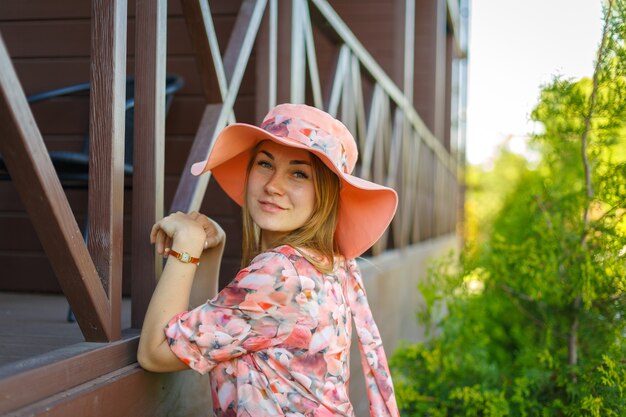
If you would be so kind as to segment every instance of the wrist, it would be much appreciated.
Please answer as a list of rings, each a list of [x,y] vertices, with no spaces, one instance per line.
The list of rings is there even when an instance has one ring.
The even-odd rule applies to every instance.
[[[183,252],[179,252],[173,249],[168,250],[168,256],[173,257],[174,257],[184,264],[193,264],[197,266],[200,264],[200,260],[199,257],[195,257],[185,251]]]

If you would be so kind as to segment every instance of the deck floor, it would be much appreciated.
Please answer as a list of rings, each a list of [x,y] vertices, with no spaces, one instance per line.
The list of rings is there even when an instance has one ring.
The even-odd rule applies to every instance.
[[[23,359],[49,352],[56,349],[85,341],[77,323],[67,321],[68,303],[63,295],[32,294],[0,292],[0,319],[2,323],[0,327],[0,366]],[[130,327],[130,300],[124,300],[122,308],[122,329]]]

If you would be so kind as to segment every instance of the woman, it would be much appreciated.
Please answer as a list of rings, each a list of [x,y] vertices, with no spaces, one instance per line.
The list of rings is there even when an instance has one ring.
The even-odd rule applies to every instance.
[[[373,320],[355,258],[369,248],[382,234],[396,212],[397,196],[394,190],[351,176],[358,155],[355,140],[344,125],[323,111],[305,105],[283,104],[271,110],[260,127],[239,123],[226,127],[217,138],[208,160],[194,165],[191,172],[197,176],[210,170],[223,189],[244,209],[243,268],[229,285],[212,299],[189,312],[190,298],[215,287],[225,238],[222,230],[214,221],[197,213],[174,213],[154,225],[150,238],[159,253],[179,259],[167,262],[146,314],[139,345],[138,360],[146,370],[165,372],[191,368],[201,373],[211,372],[213,408],[217,415],[259,416],[272,415],[299,416],[350,416],[354,414],[348,396],[349,356],[352,318],[356,324],[372,416],[397,416],[398,412],[387,362],[378,330]]]

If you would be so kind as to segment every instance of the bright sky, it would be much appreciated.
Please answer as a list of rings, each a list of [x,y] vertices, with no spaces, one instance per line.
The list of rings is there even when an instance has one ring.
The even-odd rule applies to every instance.
[[[471,0],[470,17],[467,128],[467,157],[470,164],[488,163],[496,148],[507,136],[512,135],[511,146],[515,149],[523,148],[524,136],[533,129],[529,121],[530,113],[537,102],[540,86],[548,82],[557,74],[575,78],[592,75],[594,61],[602,30],[602,0]]]

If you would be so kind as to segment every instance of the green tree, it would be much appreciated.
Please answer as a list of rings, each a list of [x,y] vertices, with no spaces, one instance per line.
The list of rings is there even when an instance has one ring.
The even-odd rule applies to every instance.
[[[398,400],[405,416],[626,416],[626,0],[614,0],[605,6],[605,27],[593,78],[575,81],[556,78],[542,89],[540,100],[531,117],[543,125],[543,131],[531,139],[542,160],[533,168],[519,161],[506,163],[513,156],[505,153],[491,172],[476,172],[475,184],[493,184],[497,177],[510,179],[508,192],[501,195],[490,216],[476,216],[476,228],[485,234],[475,233],[457,263],[451,258],[437,261],[421,289],[427,304],[418,316],[433,332],[425,343],[400,347],[391,359]],[[470,187],[467,205],[478,207],[486,192],[482,189],[473,197]]]

